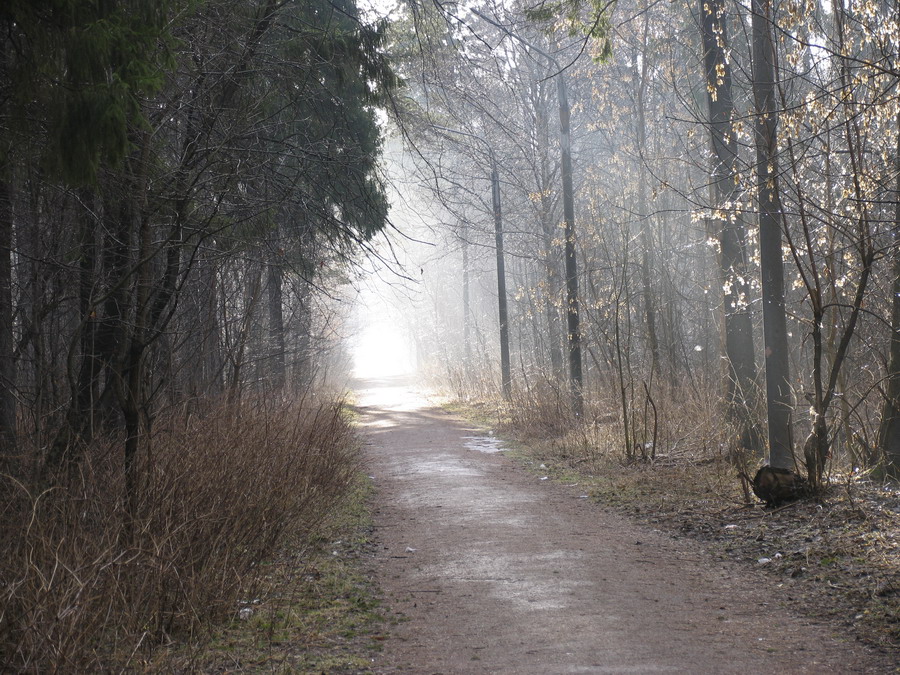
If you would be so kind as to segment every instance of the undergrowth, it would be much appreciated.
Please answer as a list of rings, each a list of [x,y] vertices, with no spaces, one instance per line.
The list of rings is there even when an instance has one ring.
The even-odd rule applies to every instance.
[[[287,540],[302,543],[317,532],[323,518],[346,492],[358,468],[356,441],[339,402],[312,407],[293,404],[223,406],[201,417],[156,419],[152,441],[146,446],[135,494],[126,499],[120,438],[97,439],[87,450],[81,461],[50,481],[27,481],[4,475],[0,481],[0,562],[0,670],[32,673],[121,671],[154,661],[160,647],[203,642],[214,624],[238,615],[241,600],[254,596],[269,571],[267,564]]]
[[[372,487],[370,480],[359,474],[347,496],[332,509],[315,536],[298,542],[288,542],[265,566],[266,572],[255,596],[242,599],[239,611],[232,620],[218,627],[207,642],[192,649],[187,647],[158,657],[150,669],[155,672],[218,672],[314,674],[371,672],[372,658],[381,650],[383,618],[379,599],[365,563],[371,552],[372,525],[368,503]]]

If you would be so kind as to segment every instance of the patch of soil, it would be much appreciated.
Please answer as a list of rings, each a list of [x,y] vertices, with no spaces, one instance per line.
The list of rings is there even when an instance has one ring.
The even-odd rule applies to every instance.
[[[786,593],[753,572],[787,556],[740,566],[711,558],[717,544],[713,533],[721,529],[723,546],[736,528],[750,524],[731,517],[742,509],[713,494],[720,484],[701,485],[706,478],[718,480],[715,469],[687,489],[691,496],[656,490],[643,479],[656,474],[636,470],[626,482],[617,478],[626,472],[594,472],[600,466],[572,456],[563,462],[549,455],[497,452],[490,433],[428,404],[399,384],[374,386],[360,392],[359,418],[376,489],[375,516],[378,547],[374,565],[387,609],[408,619],[392,628],[374,668],[380,673],[512,673],[634,672],[747,673],[892,672],[894,659],[857,642],[839,627],[813,616],[801,618]],[[678,527],[680,523],[709,532],[708,546],[700,546]],[[591,501],[591,496],[648,521],[642,524]],[[700,510],[707,514],[695,519],[689,512]],[[536,473],[520,470],[522,462]]]
[[[540,471],[567,481],[579,480],[592,498],[669,534],[702,542],[712,556],[737,562],[765,579],[765,594],[810,617],[830,620],[856,639],[886,652],[900,650],[900,488],[865,480],[833,481],[818,499],[806,499],[774,508],[744,505],[735,469],[722,459],[691,462],[687,460],[626,464],[610,461],[589,462],[570,457],[562,458],[538,446],[519,448],[519,456],[529,467],[544,466]]]

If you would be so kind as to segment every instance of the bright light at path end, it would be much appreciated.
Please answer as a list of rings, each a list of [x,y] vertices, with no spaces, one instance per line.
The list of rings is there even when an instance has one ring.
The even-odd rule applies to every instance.
[[[395,327],[383,322],[378,322],[365,327],[356,338],[353,351],[354,375],[359,378],[383,377],[410,374],[414,369],[412,349],[407,336]]]

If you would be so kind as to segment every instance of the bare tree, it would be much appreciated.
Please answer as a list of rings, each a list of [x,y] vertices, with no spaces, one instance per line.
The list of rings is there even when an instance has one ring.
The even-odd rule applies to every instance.
[[[731,63],[727,55],[728,45],[727,17],[724,2],[720,0],[700,0],[700,19],[705,68],[710,137],[713,154],[712,186],[715,196],[712,219],[717,225],[719,263],[722,285],[725,290],[724,307],[725,356],[728,365],[725,390],[729,417],[737,427],[740,446],[754,452],[762,451],[762,440],[753,417],[756,392],[756,368],[750,307],[750,281],[744,220],[739,204],[742,188],[737,170],[738,152],[734,126],[737,122],[732,93]]]
[[[766,373],[766,393],[769,445],[769,459],[772,466],[786,468],[794,465],[791,427],[792,399],[789,371],[782,245],[782,220],[784,216],[778,191],[778,142],[777,135],[778,115],[775,104],[775,53],[772,37],[772,6],[769,0],[754,0],[752,4],[753,89],[756,118],[756,152],[757,198],[759,213],[759,231]]]

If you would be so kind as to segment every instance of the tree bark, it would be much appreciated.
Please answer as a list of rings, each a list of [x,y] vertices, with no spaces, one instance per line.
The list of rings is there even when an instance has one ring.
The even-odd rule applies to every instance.
[[[532,97],[535,114],[535,133],[538,188],[540,192],[540,222],[544,254],[543,258],[546,289],[544,296],[544,301],[549,343],[549,353],[552,377],[557,384],[565,381],[565,372],[562,348],[562,328],[557,303],[562,294],[562,290],[559,269],[559,248],[555,242],[556,227],[554,221],[554,208],[551,193],[553,180],[549,156],[549,118],[545,88],[542,81]]]
[[[283,290],[281,265],[276,261],[270,261],[268,268],[268,284],[270,351],[270,370],[272,387],[277,395],[281,395],[285,387],[286,369],[285,358],[286,354],[285,331],[283,313]],[[283,250],[275,254],[283,256]]]
[[[83,188],[78,191],[79,212],[77,218],[80,231],[78,238],[78,312],[80,323],[70,347],[67,370],[71,391],[65,423],[55,436],[45,460],[45,469],[52,469],[63,462],[78,461],[82,447],[93,439],[100,416],[99,405],[104,364],[109,362],[109,324],[98,317],[100,310],[96,303],[95,292],[98,286],[98,235],[96,217],[96,193],[94,188]],[[76,343],[78,360],[75,366]]]
[[[312,336],[313,327],[312,314],[312,286],[310,280],[302,279],[299,282],[297,297],[298,303],[297,309],[298,327],[298,353],[295,374],[292,378],[292,384],[302,392],[312,386],[315,374],[315,363],[312,350],[313,343]]]
[[[463,234],[461,238],[462,258],[462,279],[463,307],[462,306],[463,317],[464,374],[467,384],[471,382],[471,378],[473,373],[472,364],[470,292],[470,266],[468,246],[468,237],[466,225],[463,223]]]
[[[492,155],[491,181],[492,185],[492,201],[495,232],[495,245],[497,272],[499,328],[500,336],[501,366],[501,382],[504,399],[510,400],[512,387],[509,345],[509,330],[503,237],[499,178],[496,165]]]
[[[900,255],[895,241],[893,256],[894,275],[893,286],[892,321],[890,344],[890,358],[887,377],[887,383],[879,433],[879,445],[884,455],[886,473],[896,479],[900,479]]]
[[[198,339],[198,352],[201,356],[199,386],[194,390],[212,398],[218,398],[223,393],[223,375],[225,363],[222,353],[222,346],[219,316],[219,291],[218,264],[216,260],[216,244],[212,241],[209,252],[201,252],[199,260],[197,300],[199,308]]]
[[[3,144],[0,148],[0,217],[0,457],[6,455],[10,463],[16,453],[17,439],[16,410],[16,368],[13,326],[12,263],[13,232],[12,189],[12,164],[11,159],[12,141],[3,138]],[[7,74],[9,59],[7,41],[0,44],[0,73]],[[13,24],[11,19],[0,22],[0,27],[6,35]],[[7,114],[9,104],[4,101],[0,114]]]
[[[791,468],[794,463],[791,430],[792,404],[789,373],[781,225],[782,211],[777,184],[777,130],[778,114],[775,109],[775,57],[771,29],[771,0],[752,0],[753,91],[756,111],[756,137],[760,250],[766,372],[766,392],[770,465],[781,468]]]
[[[900,242],[897,241],[900,236],[900,137],[899,135],[895,161],[898,170],[895,212],[895,226],[892,234],[891,255],[894,275],[892,287],[893,292],[890,346],[885,392],[885,397],[879,430],[878,441],[885,463],[884,473],[896,479],[900,479]],[[900,116],[898,116],[898,128],[900,128]]]
[[[0,449],[0,453],[12,457],[15,453],[17,440],[16,425],[16,367],[14,349],[12,281],[12,256],[13,232],[11,190],[4,167],[0,167]]]
[[[646,167],[646,135],[645,102],[650,57],[648,48],[649,14],[645,14],[645,19],[640,73],[636,73],[637,88],[636,105],[636,130],[638,157],[640,164],[638,183],[638,205],[640,221],[641,259],[641,271],[642,291],[649,349],[651,356],[651,373],[659,373],[661,358],[656,323],[656,306],[652,280],[652,236],[651,228],[652,222],[649,214],[646,185],[648,178]]]
[[[713,189],[715,197],[713,222],[720,223],[717,229],[719,244],[719,266],[724,293],[724,312],[725,354],[728,368],[725,383],[728,416],[737,429],[740,446],[761,454],[763,444],[753,414],[757,374],[750,307],[750,279],[743,218],[736,206],[740,189],[736,167],[737,144],[733,128],[734,107],[732,93],[731,68],[727,58],[727,27],[723,0],[700,0],[700,19],[704,53],[711,142],[713,153]]]
[[[165,279],[159,284],[154,283],[152,260],[155,246],[146,206],[148,175],[149,133],[139,132],[138,151],[134,159],[135,165],[126,184],[131,189],[123,198],[125,204],[123,232],[135,231],[135,241],[137,245],[135,277],[132,296],[134,323],[130,328],[124,325],[120,328],[123,344],[123,353],[118,377],[120,382],[119,403],[125,426],[124,464],[128,513],[133,517],[137,515],[138,494],[140,475],[137,458],[145,431],[149,437],[149,416],[147,412],[148,401],[145,395],[145,352],[159,326],[160,315],[169,298],[165,295],[168,285]],[[166,267],[166,275],[170,274],[171,260]]]
[[[576,417],[583,416],[583,382],[577,270],[574,225],[574,192],[572,171],[570,128],[570,111],[565,82],[565,72],[559,72],[556,76],[557,80],[560,126],[561,164],[565,226],[565,260],[567,299],[566,307],[569,354],[570,384],[573,411]]]
[[[261,293],[261,270],[255,262],[249,262],[248,266],[243,297],[242,315],[239,327],[228,357],[232,367],[227,390],[227,402],[229,406],[236,404],[240,399],[243,389],[243,372],[247,355],[247,348],[250,341],[257,307]]]
[[[75,431],[77,437],[84,442],[89,442],[93,436],[95,412],[93,406],[98,398],[99,380],[101,366],[100,355],[97,350],[97,328],[98,324],[93,295],[96,283],[96,263],[97,257],[95,211],[93,189],[86,188],[81,191],[81,202],[84,208],[80,219],[81,231],[79,273],[79,311],[81,316],[80,343],[81,359],[73,393],[69,414],[69,428]]]

